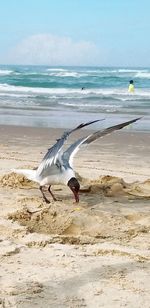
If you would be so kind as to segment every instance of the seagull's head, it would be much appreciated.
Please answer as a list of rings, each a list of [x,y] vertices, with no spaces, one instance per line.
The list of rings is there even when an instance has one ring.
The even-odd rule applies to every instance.
[[[72,177],[68,182],[68,184],[67,184],[73,193],[75,198],[75,201],[78,202],[79,202],[79,193],[80,185],[78,181],[75,177]]]

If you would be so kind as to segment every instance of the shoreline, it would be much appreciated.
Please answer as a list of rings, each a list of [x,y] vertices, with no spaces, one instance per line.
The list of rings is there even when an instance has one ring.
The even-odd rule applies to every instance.
[[[128,127],[128,131],[135,131],[150,132],[150,119],[149,115],[133,114],[134,115],[128,114],[118,114],[108,113],[90,112],[92,113],[72,110],[57,110],[49,109],[46,111],[40,111],[35,110],[27,111],[19,109],[16,113],[12,110],[5,113],[1,109],[0,121],[1,125],[21,126],[26,127],[61,128],[67,127],[65,128],[70,129],[75,126],[76,126],[80,123],[86,122],[98,119],[103,119],[105,120],[96,124],[92,127],[87,128],[87,130],[93,129],[99,130],[100,128],[103,129],[110,126],[131,120],[135,118],[142,118],[135,124]]]

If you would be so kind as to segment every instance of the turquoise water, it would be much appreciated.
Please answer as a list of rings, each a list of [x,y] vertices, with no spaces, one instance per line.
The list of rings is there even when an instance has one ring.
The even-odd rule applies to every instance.
[[[145,130],[149,130],[150,108],[150,68],[130,68],[72,67],[25,66],[14,66],[10,65],[4,66],[0,65],[0,124],[6,124],[51,127],[69,127],[80,121],[104,117],[108,120],[107,123],[113,123],[143,115],[142,119],[135,129]],[[130,78],[134,80],[135,88],[135,94],[128,94],[128,86]]]

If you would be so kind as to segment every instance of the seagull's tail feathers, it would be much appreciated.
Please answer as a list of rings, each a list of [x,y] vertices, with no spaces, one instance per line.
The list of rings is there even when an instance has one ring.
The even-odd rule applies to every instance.
[[[15,173],[24,175],[27,179],[34,181],[38,181],[36,179],[36,170],[24,169],[12,169],[11,171]]]

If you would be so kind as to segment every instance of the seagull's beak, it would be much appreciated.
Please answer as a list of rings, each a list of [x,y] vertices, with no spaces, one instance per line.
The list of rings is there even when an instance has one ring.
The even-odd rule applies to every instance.
[[[76,203],[80,202],[79,201],[79,193],[75,191],[73,191],[73,192],[75,199]]]
[[[79,194],[74,188],[70,187],[71,191],[73,192],[76,203],[80,202],[79,201]]]

